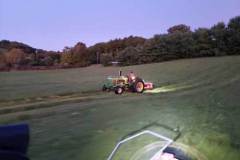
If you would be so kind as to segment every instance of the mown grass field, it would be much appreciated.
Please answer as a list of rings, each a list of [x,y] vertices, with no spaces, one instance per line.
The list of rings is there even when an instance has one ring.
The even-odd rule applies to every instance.
[[[176,142],[184,144],[196,149],[205,155],[208,160],[236,160],[240,159],[240,56],[233,56],[229,57],[191,59],[152,64],[123,67],[109,67],[93,66],[85,68],[61,70],[16,72],[0,73],[0,124],[24,122],[29,123],[31,128],[31,139],[29,151],[30,158],[34,160],[64,160],[68,159],[75,160],[102,160],[106,159],[116,143],[120,138],[130,132],[138,129],[152,122],[157,122],[174,128],[179,127],[182,133],[181,137]],[[135,71],[138,75],[146,80],[151,81],[158,87],[167,89],[172,88],[159,93],[147,93],[141,94],[125,93],[120,96],[110,93],[100,92],[103,80],[109,75],[117,74],[120,69],[124,71]]]

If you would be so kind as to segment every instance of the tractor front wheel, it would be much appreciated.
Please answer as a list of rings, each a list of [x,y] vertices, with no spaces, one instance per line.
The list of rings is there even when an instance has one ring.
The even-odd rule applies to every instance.
[[[102,91],[106,91],[108,89],[105,84],[104,86],[103,84]]]
[[[122,94],[124,90],[122,87],[116,87],[115,90],[115,94]]]

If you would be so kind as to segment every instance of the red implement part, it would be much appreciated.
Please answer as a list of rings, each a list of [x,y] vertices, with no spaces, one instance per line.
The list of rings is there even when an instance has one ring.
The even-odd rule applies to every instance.
[[[153,83],[149,82],[145,82],[144,84],[144,88],[145,90],[149,90],[153,89]]]

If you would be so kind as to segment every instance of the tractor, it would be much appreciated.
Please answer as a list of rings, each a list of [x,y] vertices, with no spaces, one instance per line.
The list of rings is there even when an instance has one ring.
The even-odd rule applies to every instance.
[[[153,83],[149,82],[145,82],[142,78],[135,76],[136,75],[132,72],[125,76],[122,75],[122,71],[119,71],[119,76],[108,76],[108,77],[102,88],[103,91],[114,91],[116,95],[117,94],[121,94],[125,91],[129,91],[139,93],[143,93],[144,90],[148,90],[153,89]]]

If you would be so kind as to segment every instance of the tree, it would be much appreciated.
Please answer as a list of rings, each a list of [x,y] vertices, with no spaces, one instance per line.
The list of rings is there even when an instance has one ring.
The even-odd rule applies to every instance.
[[[168,33],[171,34],[178,32],[184,33],[189,32],[191,32],[190,28],[191,27],[184,24],[178,24],[180,25],[176,25],[172,27],[171,26],[168,30]]]
[[[119,53],[117,59],[119,61],[120,61],[122,65],[130,65],[139,64],[140,56],[140,54],[138,53],[140,53],[137,48],[137,47],[130,46],[126,48],[120,52]]]
[[[73,62],[72,53],[68,52],[63,52],[61,55],[60,63],[64,65],[65,66],[73,65]]]
[[[212,28],[211,26],[210,33],[213,50],[215,55],[219,56],[226,55],[227,53],[227,32],[226,27],[224,23],[225,22],[219,22],[219,23],[215,25]]]
[[[20,49],[12,48],[14,49],[12,49],[8,52],[5,54],[6,58],[6,61],[9,66],[16,66],[23,65],[24,63],[25,57],[25,53]]]
[[[93,46],[89,47],[88,50],[90,55],[89,58],[91,62],[96,63],[98,58],[98,62],[100,58],[102,59],[103,58],[105,60],[100,60],[102,62],[106,62],[106,60],[116,60],[116,59],[122,50],[123,51],[125,48],[130,47],[135,47],[139,45],[143,45],[146,40],[145,38],[134,36],[130,36],[122,39],[117,39],[111,40],[105,43],[98,43]]]
[[[0,70],[5,69],[7,65],[7,63],[6,58],[4,54],[0,53]]]
[[[101,58],[100,62],[102,65],[107,66],[111,65],[111,61],[113,61],[113,59],[111,55],[107,54],[103,54],[102,56],[101,54]]]
[[[183,24],[177,25],[176,25],[168,29],[168,34],[161,40],[164,41],[165,47],[165,53],[168,52],[165,55],[166,58],[163,59],[167,60],[181,58],[187,58],[192,57],[193,47],[194,43],[193,34],[189,26]]]
[[[177,32],[173,34],[170,34],[166,37],[167,51],[170,56],[174,59],[183,58],[188,58],[192,57],[194,41],[193,36],[191,32]]]
[[[85,66],[89,65],[88,52],[86,45],[84,43],[78,42],[75,46],[71,48],[67,47],[65,47],[61,56],[61,64],[68,65],[81,66]]]
[[[70,66],[74,64],[73,59],[73,53],[72,48],[66,46],[66,48],[65,46],[61,55],[60,62],[60,63],[65,66]]]
[[[195,31],[193,35],[195,41],[193,57],[202,57],[211,56],[215,56],[215,54],[212,48],[213,48],[212,46],[212,42],[213,40],[210,33],[210,30],[206,28],[200,28],[196,30]]]
[[[192,32],[187,32],[181,33],[183,32],[174,32],[176,33],[168,34],[156,35],[152,38],[150,39],[143,45],[144,49],[143,53],[147,55],[149,55],[148,60],[149,61],[150,60],[154,62],[159,62],[163,61],[168,60],[183,58],[187,58],[192,57],[194,41],[193,37]]]
[[[85,44],[81,42],[79,42],[72,48],[73,64],[75,64],[81,66],[85,66],[89,65],[88,56],[88,52],[87,48]]]
[[[227,31],[228,29],[228,40],[227,44],[228,46],[228,50],[229,54],[240,54],[240,16],[236,16],[238,17],[235,17],[231,19],[230,20],[228,24]]]

